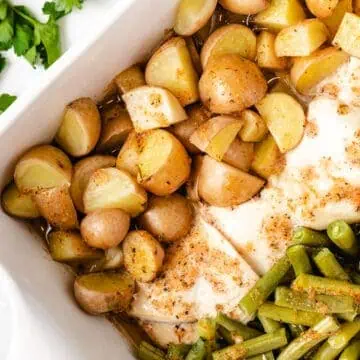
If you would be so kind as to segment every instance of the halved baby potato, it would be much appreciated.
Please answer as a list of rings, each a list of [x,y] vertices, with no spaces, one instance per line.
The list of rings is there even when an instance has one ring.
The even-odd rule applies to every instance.
[[[217,116],[201,124],[190,137],[190,142],[203,152],[205,152],[216,160],[221,161],[228,150],[231,144],[239,132],[243,125],[243,121],[238,118],[230,116]]]
[[[136,131],[132,131],[128,136],[118,155],[116,162],[116,167],[121,170],[124,170],[131,174],[132,176],[137,177],[138,173],[138,164],[139,150]]]
[[[267,89],[267,83],[261,71],[256,64],[235,54],[227,54],[210,58],[207,66],[200,80],[199,85],[201,99],[203,103],[211,112],[221,114],[229,114],[242,111],[246,108],[252,106],[258,102],[265,96]]]
[[[40,145],[31,149],[22,156],[16,165],[14,176],[14,179],[17,187],[21,193],[32,193],[44,189],[61,186],[70,186],[72,175],[72,165],[70,160],[64,152],[54,146],[48,145]]]
[[[40,217],[41,215],[39,211],[30,194],[21,194],[14,183],[12,183],[5,188],[1,196],[1,202],[3,210],[9,215],[16,217],[27,219],[32,219]]]
[[[187,199],[178,194],[173,194],[166,197],[151,197],[149,200],[148,206],[146,210],[139,218],[139,224],[146,230],[159,239],[160,242],[173,242],[182,238],[188,233],[191,227],[193,214],[191,206]]]
[[[140,151],[139,156],[138,168],[139,168],[138,180],[143,187],[154,194],[160,196],[164,196],[169,195],[174,192],[186,182],[190,174],[190,168],[191,160],[182,144],[174,135],[167,131],[158,129],[147,132],[138,137],[138,142]]]
[[[303,94],[307,94],[319,83],[328,76],[329,76],[334,72],[349,59],[349,55],[345,52],[333,47],[330,47],[318,50],[309,56],[295,59],[291,72],[291,81],[294,85],[297,91]]]
[[[103,168],[114,167],[116,161],[115,157],[111,156],[99,155],[94,155],[81,160],[75,164],[74,168],[74,172],[71,184],[70,191],[74,204],[77,210],[83,213],[85,212],[84,207],[83,198],[83,194],[87,185],[91,175],[97,170]]]
[[[270,93],[261,101],[255,106],[265,121],[270,132],[274,138],[281,152],[284,153],[296,147],[303,137],[305,124],[305,115],[302,106],[294,98],[287,94],[283,93]]]
[[[353,10],[353,0],[339,0],[336,7],[335,8],[330,16],[322,19],[322,20],[328,28],[329,29],[332,36],[333,37],[334,37],[342,21],[345,14],[345,13],[350,12],[350,14]]]
[[[187,197],[192,201],[197,202],[201,200],[200,198],[199,191],[199,177],[201,169],[204,156],[200,155],[198,155],[193,158],[192,165],[192,169],[190,177],[186,184],[186,189]]]
[[[184,120],[187,118],[187,114],[176,97],[169,91],[160,87],[150,86],[143,86],[132,90],[123,95],[123,99],[125,102],[136,132],[141,132],[152,129],[166,127]]]
[[[139,65],[134,65],[119,73],[114,79],[114,83],[115,83],[120,94],[124,94],[138,87],[146,85],[145,76]]]
[[[88,313],[96,315],[106,313],[111,311],[116,312],[121,312],[126,310],[129,306],[132,300],[133,295],[135,291],[135,282],[129,274],[125,272],[114,273],[108,272],[106,273],[98,273],[82,275],[77,277],[74,284],[74,292],[75,298],[82,309]]]
[[[210,57],[228,54],[236,54],[250,60],[254,60],[256,56],[256,37],[252,30],[243,25],[237,24],[231,24],[223,26],[216,30],[209,36],[201,50],[201,61],[203,68],[205,68]]]
[[[199,30],[206,24],[213,14],[215,10],[217,4],[217,0],[182,0],[180,3],[175,20],[174,29],[177,34],[185,36],[190,36],[194,34]]]
[[[244,142],[237,138],[235,138],[224,155],[222,161],[239,169],[243,171],[248,172],[250,168],[253,159],[254,153],[254,144],[249,142]]]
[[[164,43],[151,57],[146,67],[145,77],[147,84],[154,86],[158,86],[166,89],[176,96],[182,106],[185,106],[195,102],[199,99],[198,82],[198,76],[193,64],[188,48],[184,39],[179,37],[175,37]]]
[[[75,231],[52,231],[49,235],[48,239],[49,243],[49,250],[53,260],[60,262],[67,263],[82,263],[100,259],[104,258],[104,252],[100,250],[94,249],[88,246],[83,240],[79,232]]]
[[[80,98],[66,106],[62,121],[55,138],[57,143],[69,154],[75,157],[80,157],[88,154],[94,149],[99,139],[101,130],[101,121],[99,112],[95,102],[89,98]]]
[[[122,209],[101,209],[94,211],[89,214],[82,220],[80,228],[81,234],[85,242],[92,247],[106,250],[117,246],[121,243],[129,231],[130,225],[130,215],[123,211]]]
[[[264,120],[259,114],[252,110],[246,109],[241,113],[240,117],[244,124],[239,133],[240,139],[245,142],[258,142],[262,140],[268,132],[268,129]]]
[[[291,26],[280,31],[275,40],[275,52],[278,57],[291,56],[308,56],[321,46],[326,41],[329,36],[328,30],[325,24],[318,19],[307,19],[298,24]]]
[[[251,14],[255,14],[266,9],[269,5],[269,0],[219,0],[220,4],[226,9],[234,13],[247,15]]]
[[[306,0],[306,4],[311,13],[318,18],[325,18],[331,16],[335,9],[339,1],[340,0]]]
[[[133,216],[136,216],[144,211],[147,201],[147,196],[146,192],[136,181],[130,174],[125,171],[114,168],[108,168],[104,169],[99,169],[92,173],[85,189],[83,197],[85,213],[89,213],[99,209],[107,209],[111,208],[116,209],[121,209]]]
[[[255,194],[257,194],[264,185],[264,181],[261,179],[249,174],[229,165],[215,160],[208,156],[204,156],[199,173],[199,180],[198,189],[201,200],[202,199],[211,205],[222,207],[235,206],[250,200]]]
[[[155,279],[162,267],[165,254],[163,249],[159,242],[149,233],[143,230],[137,230],[129,233],[123,243],[124,261],[124,265],[126,269],[132,276],[135,280],[142,282],[150,282]]]

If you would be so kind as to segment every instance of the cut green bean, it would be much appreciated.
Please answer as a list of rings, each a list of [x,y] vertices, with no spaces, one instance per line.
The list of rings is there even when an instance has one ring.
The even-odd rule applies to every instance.
[[[345,349],[339,358],[339,360],[359,360],[360,358],[360,340],[354,340],[356,341],[352,341],[349,346]]]
[[[328,248],[324,248],[318,252],[313,258],[314,262],[321,273],[326,277],[335,279],[339,280],[350,281],[349,275],[345,271],[332,252]]]
[[[216,323],[215,319],[205,318],[200,320],[199,320],[197,324],[197,330],[199,337],[203,338],[203,339],[211,341],[215,339],[216,331]]]
[[[306,250],[305,246],[301,245],[296,245],[289,247],[287,250],[287,255],[294,269],[296,277],[303,273],[312,273],[312,268],[309,257]]]
[[[294,232],[293,236],[293,240],[292,238],[294,244],[299,244],[309,246],[321,247],[330,245],[331,243],[326,235],[320,232],[303,227],[298,227]]]
[[[206,343],[203,339],[200,338],[191,348],[185,359],[188,360],[204,360],[207,354],[207,350]]]
[[[275,360],[275,359],[274,355],[272,351],[265,353],[248,358],[246,359],[251,360]]]
[[[168,346],[167,357],[166,355],[166,360],[184,360],[185,357],[189,352],[191,348],[191,345],[181,344],[171,344]]]
[[[220,334],[227,343],[228,344],[230,345],[242,343],[245,340],[240,336],[238,335],[234,332],[232,332],[221,326],[220,327],[219,325],[218,330]]]
[[[351,227],[345,222],[341,220],[332,222],[327,229],[327,233],[330,239],[341,249],[346,253],[353,256],[357,255],[359,251],[359,248],[356,237]]]
[[[360,330],[360,320],[357,321],[345,323],[341,325],[340,329],[325,342],[319,349],[314,356],[314,360],[332,360],[336,359],[347,346],[350,341]]]
[[[291,265],[289,260],[287,257],[283,257],[262,277],[258,280],[254,286],[248,293],[245,297],[243,297],[239,304],[240,308],[246,316],[253,316],[259,308],[261,304],[263,304],[280,283],[282,279],[287,273]]]
[[[274,320],[286,323],[308,326],[313,326],[324,318],[324,315],[317,313],[293,309],[279,306],[268,302],[261,305],[258,311],[258,314]]]
[[[266,317],[258,314],[258,318],[262,325],[266,333],[272,333],[278,330],[282,327],[282,325],[281,323],[277,321]]]
[[[289,329],[291,334],[293,338],[295,338],[299,337],[302,333],[306,331],[306,327],[302,325],[288,324]]]
[[[327,316],[313,327],[309,329],[300,336],[291,342],[281,353],[276,360],[296,360],[300,359],[308,352],[318,344],[329,337],[336,331],[339,329],[339,325],[335,319],[331,316]]]
[[[165,359],[165,353],[159,349],[144,341],[142,341],[139,346],[138,352],[138,356],[140,360],[161,360]]]
[[[357,311],[353,311],[353,312],[342,313],[336,314],[338,318],[349,322],[355,321],[354,320],[357,316],[358,315]]]

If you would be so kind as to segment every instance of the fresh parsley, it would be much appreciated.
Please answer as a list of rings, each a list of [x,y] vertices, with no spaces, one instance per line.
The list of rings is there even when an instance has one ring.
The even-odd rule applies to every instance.
[[[6,58],[4,58],[0,53],[0,73],[2,72],[6,65]]]
[[[5,93],[0,95],[0,114],[4,112],[17,98],[16,96],[13,96]]]
[[[48,1],[44,4],[43,11],[46,14],[50,15],[53,19],[58,19],[68,14],[72,11],[74,7],[81,9],[84,0],[55,0],[53,1]]]

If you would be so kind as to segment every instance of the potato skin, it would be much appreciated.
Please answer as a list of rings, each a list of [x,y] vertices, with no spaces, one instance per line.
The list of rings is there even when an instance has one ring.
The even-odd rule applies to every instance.
[[[128,136],[119,153],[116,162],[116,167],[120,170],[124,170],[131,174],[132,176],[137,177],[138,173],[138,165],[137,167],[138,161],[139,151],[137,141],[137,135],[135,131],[132,131]]]
[[[211,57],[199,83],[200,96],[203,103],[211,112],[225,114],[230,114],[236,112],[240,112],[260,101],[265,95],[267,91],[267,83],[262,73],[256,64],[237,55],[233,54],[229,54],[212,58]]]
[[[247,172],[249,171],[254,155],[254,143],[244,142],[238,139],[235,139],[230,146],[224,156],[223,159],[224,162],[241,170]]]
[[[89,214],[82,220],[80,228],[81,234],[85,242],[91,247],[103,249],[109,249],[118,246],[124,239],[130,227],[130,216],[121,209],[100,209],[102,210],[97,210]]]
[[[178,194],[173,194],[166,197],[154,197],[150,198],[147,209],[139,218],[139,224],[146,230],[156,237],[162,242],[173,242],[185,236],[191,228],[192,218],[192,209],[187,199]]]
[[[269,4],[269,0],[219,0],[220,4],[226,9],[231,11],[232,12],[240,14],[248,15],[249,14],[255,14],[265,9],[266,9]]]

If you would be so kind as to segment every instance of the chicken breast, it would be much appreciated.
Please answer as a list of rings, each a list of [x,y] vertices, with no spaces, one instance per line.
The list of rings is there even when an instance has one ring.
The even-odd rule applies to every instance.
[[[304,138],[297,148],[285,155],[286,166],[279,175],[273,175],[259,197],[233,208],[222,208],[205,205],[201,209],[205,218],[225,235],[252,266],[258,274],[264,274],[284,252],[291,240],[293,228],[297,226],[305,226],[322,231],[334,220],[342,219],[351,223],[360,221],[360,60],[352,57],[350,62],[341,67],[338,72],[321,83],[316,90],[317,96],[309,104],[306,128]]]

